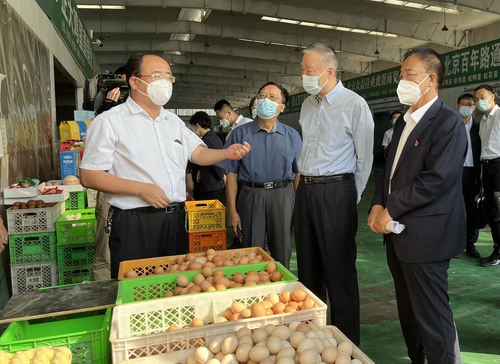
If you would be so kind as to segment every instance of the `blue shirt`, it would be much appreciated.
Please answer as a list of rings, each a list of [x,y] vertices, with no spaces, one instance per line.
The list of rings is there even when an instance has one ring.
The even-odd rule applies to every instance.
[[[298,169],[297,165],[302,145],[299,133],[291,127],[281,123],[277,120],[273,130],[269,133],[262,128],[258,120],[256,120],[238,127],[234,129],[226,142],[226,147],[234,143],[238,143],[249,142],[251,149],[249,153],[240,160],[229,160],[219,163],[218,165],[228,171],[239,175],[239,180],[250,182],[259,183],[282,181],[290,181],[294,179]]]
[[[304,143],[299,162],[299,170],[302,175],[311,176],[324,176],[348,173],[354,173],[358,197],[358,202],[370,175],[373,159],[374,124],[371,111],[366,102],[362,97],[343,86],[339,80],[337,85],[326,95],[321,99],[311,95],[302,103],[299,122],[301,126]]]

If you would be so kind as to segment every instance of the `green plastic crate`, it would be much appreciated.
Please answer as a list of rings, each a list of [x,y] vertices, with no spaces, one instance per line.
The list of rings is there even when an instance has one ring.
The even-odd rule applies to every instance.
[[[181,275],[185,276],[192,282],[195,275],[201,272],[201,270],[196,271],[190,271],[182,273],[173,273],[157,275],[152,275],[141,278],[128,279],[119,281],[118,286],[117,300],[116,305],[142,301],[146,301],[154,299],[163,298],[165,292],[174,290],[177,286],[176,282],[176,278]],[[232,277],[235,273],[239,272],[245,275],[248,271],[253,270],[257,272],[265,270],[266,266],[269,262],[262,263],[213,268],[214,270],[219,269],[223,271],[226,276]],[[282,280],[274,283],[293,282],[298,281],[298,278],[280,263],[275,261],[277,269],[282,275]],[[209,294],[209,292],[202,292],[201,294]],[[259,286],[264,286],[268,284],[263,284]],[[244,289],[249,287],[240,287]]]
[[[38,263],[54,261],[56,260],[56,236],[55,232],[51,232],[47,233],[25,234],[15,234],[9,235],[9,248],[11,264],[19,264]]]
[[[96,229],[95,209],[82,209],[80,210],[73,210],[63,213],[56,221],[57,244],[65,245],[70,244],[82,244],[92,242],[94,242],[94,238]],[[81,214],[81,218],[77,220],[66,220],[66,216],[70,214],[74,215],[77,214]]]
[[[67,268],[59,268],[58,270],[59,284],[62,285],[81,283],[85,281],[91,281],[92,275],[92,265],[88,266],[77,267]]]
[[[87,200],[87,192],[88,191],[84,190],[83,191],[73,192],[69,192],[69,197],[66,201],[66,210],[75,210],[84,209],[86,208]]]
[[[105,364],[110,363],[110,353],[109,336],[111,321],[111,309],[107,309],[105,314],[96,316],[91,313],[86,317],[75,318],[59,321],[35,324],[25,321],[14,322],[9,325],[7,329],[0,338],[0,349],[8,352],[13,353],[43,346],[58,347],[64,346],[69,348],[73,353],[72,363],[85,364]]]
[[[76,244],[64,245],[57,245],[57,262],[59,269],[64,268],[76,267],[83,266],[88,266],[93,264],[94,254],[94,242],[83,244],[74,245]]]

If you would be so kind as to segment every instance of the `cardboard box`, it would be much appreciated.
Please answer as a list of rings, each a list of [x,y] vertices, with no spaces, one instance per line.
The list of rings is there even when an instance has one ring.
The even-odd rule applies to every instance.
[[[80,157],[80,150],[74,150],[68,151],[60,152],[60,162],[61,178],[62,180],[69,175],[75,176],[79,179],[79,169],[81,160]]]

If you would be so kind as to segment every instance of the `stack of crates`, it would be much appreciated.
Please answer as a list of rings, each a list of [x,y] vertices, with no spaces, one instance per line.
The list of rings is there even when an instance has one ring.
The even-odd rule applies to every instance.
[[[82,191],[70,191],[69,193],[69,197],[65,202],[66,206],[66,210],[79,210],[87,208],[87,190],[85,189]]]
[[[59,217],[56,222],[57,250],[57,260],[59,280],[59,285],[73,284],[91,280],[92,269],[92,265],[94,257],[94,239],[96,228],[96,221],[94,209],[80,209],[67,211]]]
[[[226,207],[218,200],[200,200],[198,201],[186,201],[186,205],[188,229],[188,239],[189,247],[188,251],[192,253],[198,253],[203,252],[209,249],[220,250],[226,250]]]
[[[12,207],[7,210],[7,222],[9,234],[9,248],[11,263],[11,270],[12,290],[14,295],[25,293],[43,287],[57,285],[58,281],[57,267],[55,221],[66,211],[64,202],[59,203],[46,204],[46,207],[29,209],[16,209]]]

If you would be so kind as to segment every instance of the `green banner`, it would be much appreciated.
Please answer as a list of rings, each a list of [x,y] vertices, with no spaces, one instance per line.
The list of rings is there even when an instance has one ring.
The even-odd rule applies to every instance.
[[[79,12],[73,0],[51,0],[51,21],[76,61],[87,78],[92,78],[94,74],[94,68],[92,42],[80,17]]]

